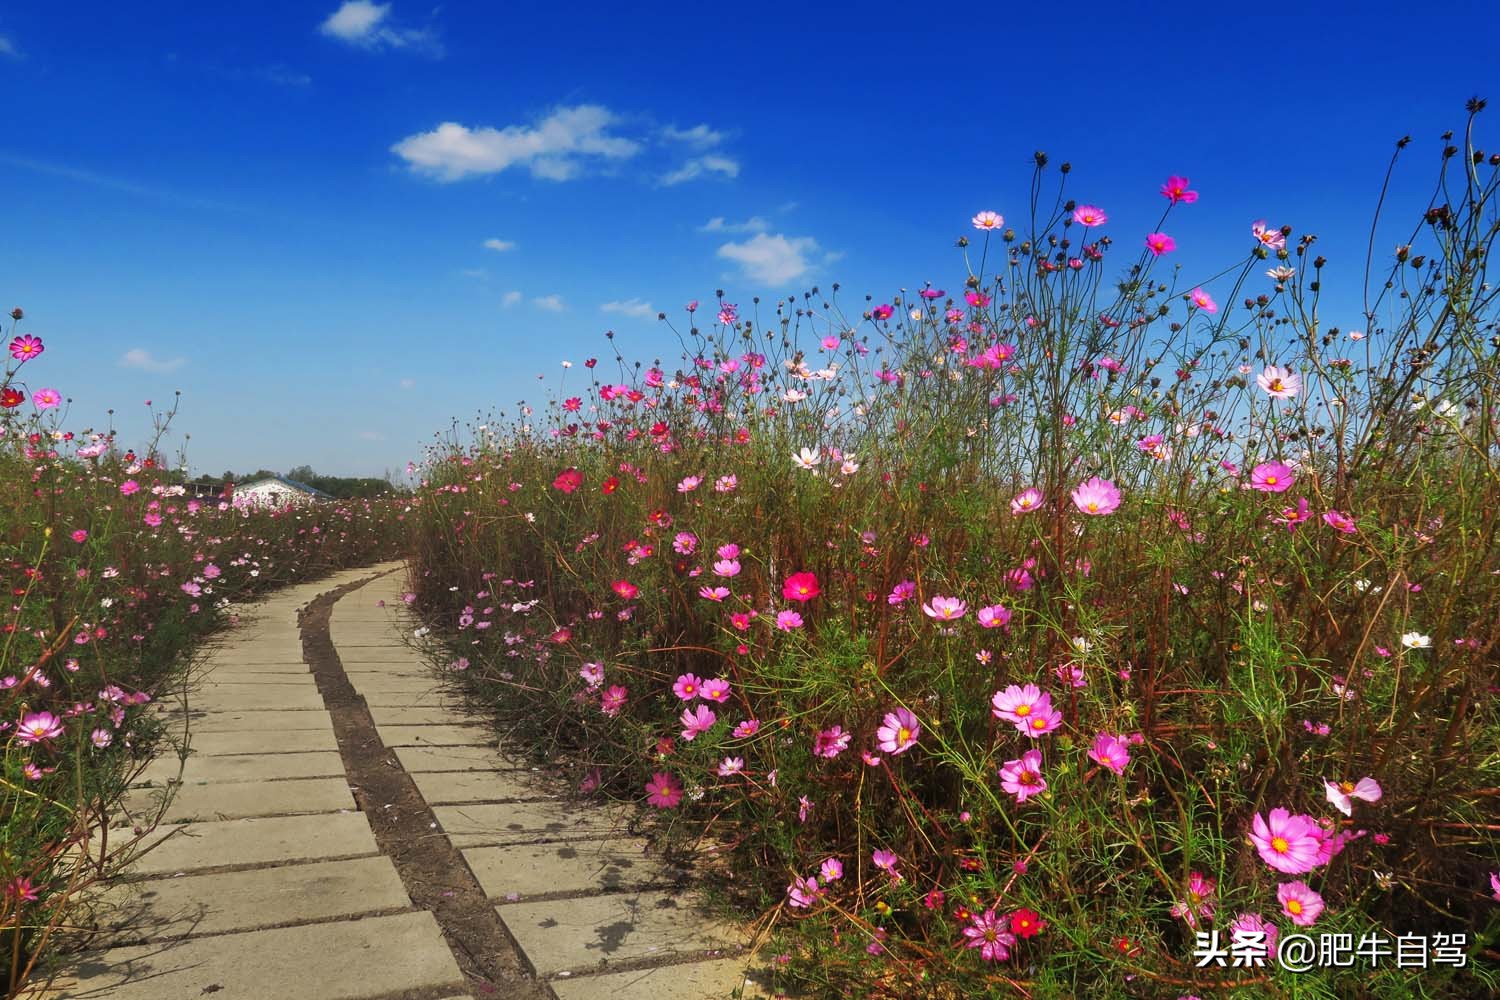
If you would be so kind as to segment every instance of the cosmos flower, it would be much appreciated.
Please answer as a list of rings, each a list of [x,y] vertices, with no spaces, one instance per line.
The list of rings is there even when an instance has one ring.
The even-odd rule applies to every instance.
[[[936,595],[929,602],[921,604],[922,610],[927,616],[944,621],[955,620],[964,616],[967,610],[967,603],[957,598]]]
[[[24,362],[40,355],[44,350],[43,342],[37,337],[28,334],[15,337],[10,343],[9,348],[12,358]]]
[[[1039,508],[1043,502],[1044,494],[1038,489],[1033,487],[1024,490],[1011,500],[1012,515],[1019,515],[1031,512]]]
[[[1350,534],[1355,534],[1357,530],[1355,519],[1336,510],[1329,510],[1323,516],[1323,521],[1328,525],[1341,533]]]
[[[1047,784],[1041,774],[1042,758],[1040,751],[1032,749],[1025,752],[1019,759],[1008,761],[998,769],[1002,790],[1015,796],[1018,803],[1023,802],[1029,797],[1046,790]]]
[[[647,803],[656,808],[672,808],[680,804],[683,794],[681,785],[672,774],[664,772],[654,772],[651,780],[646,783]]]
[[[1207,313],[1212,314],[1216,313],[1218,309],[1217,305],[1210,295],[1206,291],[1201,288],[1196,288],[1191,292],[1189,297],[1193,305]]]
[[[1146,238],[1145,244],[1154,256],[1159,257],[1176,249],[1175,239],[1165,233],[1152,233]]]
[[[811,572],[800,572],[789,575],[784,584],[782,594],[785,599],[802,602],[811,600],[820,594],[819,582],[815,574]]]
[[[42,411],[58,407],[62,402],[62,396],[56,389],[44,388],[35,391],[32,396],[33,403],[38,411]]]
[[[985,628],[993,628],[1007,626],[1013,616],[1010,611],[1002,605],[997,604],[979,609],[976,618],[980,625]]]
[[[1264,220],[1256,220],[1252,225],[1252,234],[1260,244],[1269,249],[1280,250],[1285,248],[1285,235],[1278,229],[1267,229]]]
[[[1004,220],[1002,216],[992,211],[981,211],[972,218],[973,227],[982,231],[1000,230],[1004,225]]]
[[[1161,194],[1174,204],[1181,203],[1191,204],[1197,201],[1199,196],[1197,191],[1188,190],[1189,178],[1174,175],[1169,177],[1167,181],[1161,188]]]
[[[1291,467],[1279,461],[1258,464],[1252,469],[1250,475],[1250,486],[1255,490],[1278,493],[1288,490],[1295,482],[1295,472]]]
[[[706,705],[700,704],[695,708],[684,709],[680,717],[683,728],[681,735],[684,741],[691,742],[699,735],[710,730],[717,720],[716,714]]]
[[[881,750],[890,754],[902,754],[915,745],[922,729],[916,717],[910,710],[903,707],[885,714],[884,723],[877,731],[878,746]]]
[[[1265,368],[1256,378],[1257,385],[1272,398],[1292,398],[1300,392],[1302,385],[1300,377],[1290,369],[1272,365]]]
[[[1107,733],[1100,733],[1095,738],[1087,755],[1095,762],[1119,775],[1123,775],[1125,767],[1131,759],[1126,743],[1117,736]]]
[[[1372,803],[1379,801],[1383,794],[1381,787],[1372,777],[1364,777],[1355,782],[1346,781],[1336,782],[1325,780],[1325,792],[1327,800],[1347,816],[1352,816],[1352,800],[1357,799]]]
[[[1100,516],[1112,513],[1120,506],[1121,498],[1120,492],[1113,482],[1096,476],[1077,487],[1071,495],[1076,507],[1085,514]]]
[[[1298,926],[1312,926],[1325,907],[1322,897],[1301,880],[1279,885],[1276,896],[1282,905],[1284,914]]]
[[[1108,215],[1101,209],[1092,205],[1082,205],[1075,209],[1072,217],[1075,222],[1084,227],[1095,227],[1103,224],[1108,221]]]
[[[968,940],[965,946],[970,949],[979,949],[981,958],[988,962],[1000,962],[1008,960],[1010,956],[1010,949],[1015,943],[1016,937],[1008,928],[1008,921],[997,917],[994,909],[987,909],[981,914],[973,914],[970,926],[964,927],[961,932]]]
[[[845,733],[840,725],[836,725],[828,729],[820,731],[815,735],[813,752],[817,756],[830,759],[836,757],[849,747],[853,734]]]
[[[50,712],[43,711],[32,713],[25,713],[21,716],[15,732],[15,740],[22,745],[31,745],[50,742],[63,734],[64,728],[62,720]]]
[[[1287,874],[1300,874],[1313,870],[1317,865],[1323,837],[1321,829],[1311,817],[1299,814],[1291,814],[1286,808],[1274,808],[1265,819],[1259,813],[1253,817],[1250,838],[1262,860],[1272,868]]]

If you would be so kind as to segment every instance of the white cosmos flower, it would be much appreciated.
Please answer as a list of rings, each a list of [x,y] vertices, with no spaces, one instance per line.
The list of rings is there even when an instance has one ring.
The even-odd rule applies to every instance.
[[[1401,637],[1401,642],[1404,647],[1410,649],[1423,649],[1431,647],[1431,640],[1430,636],[1413,631],[1413,632],[1404,633]]]
[[[821,460],[818,450],[804,447],[798,453],[793,456],[793,462],[798,468],[809,471],[813,471]]]

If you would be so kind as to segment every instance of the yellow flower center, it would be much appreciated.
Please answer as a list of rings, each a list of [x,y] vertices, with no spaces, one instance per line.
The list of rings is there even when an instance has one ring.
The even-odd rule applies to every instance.
[[[1043,729],[1046,727],[1047,723],[1045,719],[1040,717],[1038,717],[1032,720],[1032,727],[1038,729]]]
[[[1015,708],[1015,714],[1023,717],[1027,715],[1031,712],[1031,706],[1028,704],[1022,704]]]
[[[906,743],[911,737],[911,731],[904,726],[898,729],[897,738],[898,736],[898,743]]]
[[[1303,907],[1299,900],[1292,899],[1286,902],[1287,911],[1293,915],[1300,915],[1303,911]]]
[[[1272,391],[1282,391],[1283,387],[1282,379],[1276,378],[1270,381],[1270,387]]]
[[[1279,479],[1275,475],[1268,475],[1265,480],[1268,485],[1275,485]]]
[[[1087,505],[1087,509],[1091,512],[1097,512],[1099,505],[1096,501],[1090,501]]]
[[[1288,841],[1283,837],[1277,836],[1272,838],[1271,843],[1272,850],[1278,853],[1288,853],[1290,845]]]
[[[1355,788],[1354,782],[1344,781],[1339,786],[1345,794],[1350,794],[1354,792]]]

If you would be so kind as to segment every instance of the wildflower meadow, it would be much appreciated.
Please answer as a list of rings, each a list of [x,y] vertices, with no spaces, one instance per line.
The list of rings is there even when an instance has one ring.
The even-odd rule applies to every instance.
[[[155,413],[156,438],[137,451],[123,450],[110,429],[69,431],[63,389],[68,372],[49,369],[44,323],[16,308],[9,316],[0,410],[0,571],[7,597],[0,639],[0,798],[0,959],[8,996],[15,995],[73,925],[84,890],[108,882],[162,816],[168,800],[124,802],[125,790],[152,758],[182,746],[183,723],[152,709],[182,702],[184,669],[210,635],[233,620],[237,604],[259,592],[341,567],[368,563],[396,552],[399,523],[380,501],[355,501],[298,508],[259,507],[188,496],[174,465],[156,449],[176,409]],[[105,835],[109,828],[128,831],[125,841]]]
[[[720,294],[663,318],[680,356],[565,360],[550,393],[443,439],[419,467],[420,489],[407,505],[413,605],[446,643],[442,660],[546,757],[566,761],[581,791],[645,803],[672,849],[725,848],[701,873],[727,910],[759,917],[760,950],[789,994],[838,997],[1482,997],[1500,990],[1500,443],[1500,343],[1491,260],[1499,230],[1500,158],[1476,144],[1477,101],[1464,130],[1444,136],[1428,201],[1381,201],[1367,261],[1328,261],[1293,218],[1216,220],[1244,237],[1244,254],[1202,275],[1175,266],[1180,217],[1215,209],[1187,176],[1163,178],[1151,232],[1120,231],[1089,197],[1087,171],[1037,154],[1032,192],[964,219],[951,281],[853,300],[837,285],[766,303]],[[65,585],[80,609],[48,622],[24,595],[7,680],[25,735],[9,744],[11,796],[71,783],[117,703],[96,691],[144,637],[110,623],[108,644],[89,642],[102,595],[185,624],[209,604],[178,592],[212,560],[243,579],[243,535],[290,526],[243,522],[219,545],[180,508],[165,527],[136,525],[150,493],[112,500],[111,526],[164,547],[125,581],[105,580],[106,541],[69,541],[71,491],[118,491],[126,468],[39,456],[56,443],[33,431],[24,467],[63,493],[9,483],[35,515],[10,530],[16,594]],[[1305,934],[1347,940],[1349,962],[1277,963],[1281,943]],[[39,877],[7,854],[7,880]],[[59,765],[41,784],[20,771]],[[1402,139],[1390,170],[1410,170]]]

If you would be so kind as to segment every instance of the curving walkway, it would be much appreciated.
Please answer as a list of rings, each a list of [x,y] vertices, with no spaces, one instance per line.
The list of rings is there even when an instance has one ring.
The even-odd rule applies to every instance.
[[[387,564],[292,588],[246,610],[240,626],[209,654],[195,674],[187,708],[165,709],[170,723],[189,734],[192,755],[153,762],[126,808],[149,809],[156,787],[181,778],[164,824],[146,839],[152,846],[132,867],[132,882],[110,889],[101,901],[97,949],[66,969],[48,996],[121,1000],[260,1000],[439,1000],[461,996],[549,1000],[686,1000],[762,994],[745,976],[744,935],[695,911],[685,875],[646,855],[644,841],[629,834],[634,809],[570,803],[542,775],[507,762],[486,727],[405,642],[412,624],[403,614],[401,564]]]

